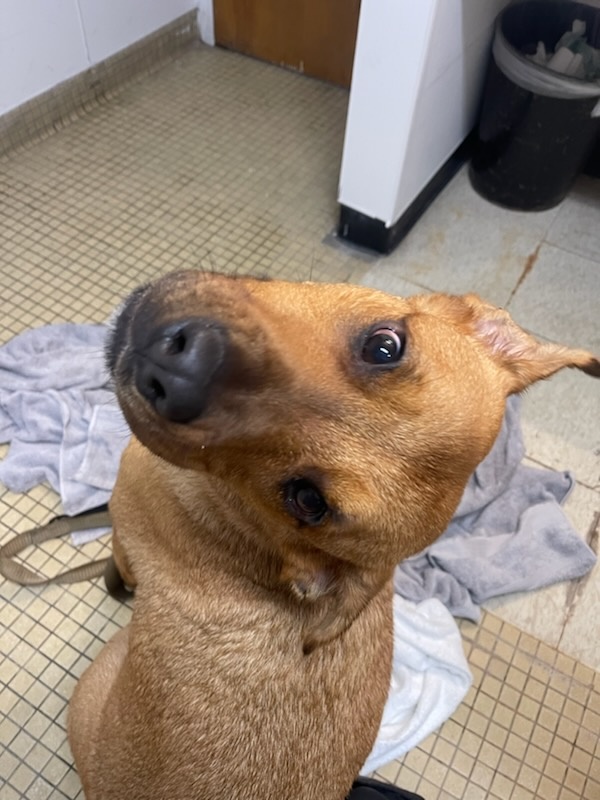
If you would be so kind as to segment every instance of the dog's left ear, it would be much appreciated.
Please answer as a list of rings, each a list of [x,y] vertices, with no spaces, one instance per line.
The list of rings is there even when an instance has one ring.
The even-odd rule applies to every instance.
[[[548,377],[565,367],[575,367],[594,377],[600,377],[600,360],[590,352],[579,349],[573,349],[556,344],[539,342],[514,322],[508,313],[485,302],[475,295],[466,295],[463,299],[470,311],[472,333],[486,348],[491,358],[501,367],[508,378],[508,394],[519,392],[534,382]]]

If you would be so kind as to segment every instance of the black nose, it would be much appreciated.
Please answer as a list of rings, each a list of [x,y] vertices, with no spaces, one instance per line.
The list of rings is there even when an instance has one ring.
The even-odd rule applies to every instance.
[[[204,410],[213,381],[225,358],[227,339],[226,330],[213,321],[200,318],[191,318],[148,330],[143,321],[134,325],[132,362],[135,386],[140,393],[153,407],[158,414],[170,421],[181,423],[189,422],[201,415]]]

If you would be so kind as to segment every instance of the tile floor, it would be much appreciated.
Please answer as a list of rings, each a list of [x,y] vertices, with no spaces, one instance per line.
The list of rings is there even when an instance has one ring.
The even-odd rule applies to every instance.
[[[262,273],[294,279],[351,280],[403,294],[432,290],[475,291],[509,308],[520,322],[540,336],[600,350],[600,183],[583,178],[559,208],[535,215],[498,210],[473,194],[463,169],[390,258],[365,257],[330,241],[336,218],[336,191],[347,99],[346,92],[224,51],[198,47],[155,74],[124,88],[117,97],[50,137],[0,160],[0,295],[2,299],[1,342],[30,327],[58,321],[104,322],[125,293],[138,283],[170,269],[193,266]],[[422,793],[428,800],[493,798],[600,799],[600,567],[585,579],[524,596],[505,597],[491,604],[480,625],[460,625],[474,677],[473,689],[451,720],[399,762],[387,766],[381,776]],[[0,622],[0,792],[1,800],[82,797],[65,738],[66,703],[78,677],[106,640],[127,621],[130,610],[107,597],[99,582],[34,590],[2,582]],[[571,372],[530,390],[524,403],[523,424],[530,462],[574,471],[579,481],[565,508],[580,534],[597,545],[600,508],[600,393],[597,383]],[[22,496],[0,490],[0,541],[49,518],[59,509],[58,498],[43,485]],[[27,562],[49,574],[61,565],[97,557],[107,549],[103,540],[76,552],[66,543],[47,543]]]

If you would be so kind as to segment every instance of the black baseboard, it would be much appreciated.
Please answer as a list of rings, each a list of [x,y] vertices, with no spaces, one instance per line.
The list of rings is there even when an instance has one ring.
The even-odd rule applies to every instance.
[[[471,157],[475,135],[470,134],[441,167],[395,223],[389,227],[382,221],[362,213],[342,204],[340,206],[340,217],[337,233],[338,237],[357,246],[383,254],[389,254],[406,235],[437,196],[467,160]]]

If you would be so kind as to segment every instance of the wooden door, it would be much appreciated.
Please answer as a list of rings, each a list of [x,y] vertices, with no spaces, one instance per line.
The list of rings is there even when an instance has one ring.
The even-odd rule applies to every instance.
[[[360,0],[214,0],[215,39],[218,45],[296,70],[349,88],[351,76],[360,5]]]

